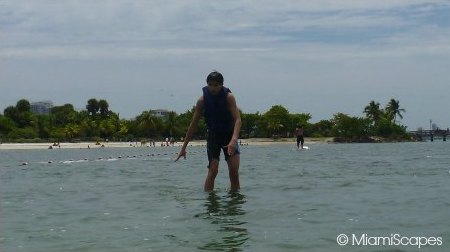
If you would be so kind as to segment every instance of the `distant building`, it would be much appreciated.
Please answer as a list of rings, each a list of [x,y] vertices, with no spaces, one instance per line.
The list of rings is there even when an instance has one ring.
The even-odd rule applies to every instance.
[[[433,123],[431,128],[433,129],[431,130],[439,130],[439,126],[438,128],[437,124]]]
[[[168,110],[161,109],[157,109],[155,110],[151,110],[152,113],[157,117],[163,117],[167,115],[170,111]]]
[[[31,105],[31,111],[35,114],[40,114],[38,115],[46,114],[50,114],[51,110],[53,107],[53,102],[51,101],[40,101],[38,102],[32,102]]]

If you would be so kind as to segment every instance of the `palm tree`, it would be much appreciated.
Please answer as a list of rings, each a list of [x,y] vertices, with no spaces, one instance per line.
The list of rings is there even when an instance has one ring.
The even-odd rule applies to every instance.
[[[64,127],[64,131],[66,138],[70,140],[77,136],[78,135],[80,131],[80,127],[78,125],[74,124],[69,124]]]
[[[170,111],[165,117],[166,130],[167,130],[170,136],[171,137],[178,134],[179,128],[177,121],[177,116],[176,112]]]
[[[394,99],[391,99],[389,103],[387,105],[385,109],[388,116],[388,118],[390,118],[395,124],[397,116],[401,119],[403,119],[403,117],[402,112],[406,112],[406,110],[402,108],[400,108],[399,103],[399,101]]]
[[[19,110],[14,106],[9,106],[5,109],[4,110],[4,116],[9,118],[14,121],[17,122],[19,117]]]
[[[109,111],[109,105],[107,101],[103,99],[99,100],[98,104],[100,113],[103,116],[107,116]]]
[[[102,138],[107,138],[113,136],[113,135],[116,131],[116,124],[114,120],[110,119],[100,120],[99,128],[100,134]]]
[[[16,107],[19,112],[19,113],[30,112],[31,110],[31,106],[29,101],[25,99],[22,99],[17,102]]]
[[[158,132],[158,128],[159,128],[161,124],[159,119],[150,111],[144,111],[143,113],[136,118],[138,123],[138,126],[147,137],[152,137],[156,136]]]
[[[288,128],[286,127],[289,127],[291,121],[289,111],[281,105],[274,105],[276,106],[272,106],[270,110],[266,112],[263,116],[267,122],[267,128],[272,131],[272,134],[280,134],[287,133],[282,131]]]
[[[127,124],[125,120],[121,120],[119,123],[119,127],[117,132],[118,136],[125,137],[128,133],[129,130]]]
[[[95,98],[91,98],[90,100],[89,98],[86,108],[89,114],[94,115],[96,115],[100,108],[99,106],[99,102]]]
[[[372,122],[377,123],[380,119],[383,113],[384,112],[380,109],[380,105],[379,103],[372,100],[364,109],[364,112],[368,118],[372,120]]]

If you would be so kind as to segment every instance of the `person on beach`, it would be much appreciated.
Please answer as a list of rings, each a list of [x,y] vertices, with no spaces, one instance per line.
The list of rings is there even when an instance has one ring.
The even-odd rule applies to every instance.
[[[295,128],[295,133],[294,133],[297,139],[297,148],[299,149],[303,149],[304,139],[304,130],[302,125],[297,125],[296,130]]]
[[[204,186],[204,191],[212,191],[214,188],[214,184],[218,171],[221,150],[223,150],[224,155],[228,165],[229,175],[231,186],[231,191],[238,191],[240,188],[239,176],[240,154],[238,140],[241,124],[241,118],[234,96],[229,89],[223,86],[224,82],[223,75],[217,71],[213,71],[208,75],[206,81],[208,85],[202,88],[203,94],[197,101],[192,120],[185,136],[183,144],[176,160],[177,161],[182,157],[186,158],[186,148],[193,134],[197,128],[201,115],[204,115],[207,125],[208,132],[207,141],[208,171]]]

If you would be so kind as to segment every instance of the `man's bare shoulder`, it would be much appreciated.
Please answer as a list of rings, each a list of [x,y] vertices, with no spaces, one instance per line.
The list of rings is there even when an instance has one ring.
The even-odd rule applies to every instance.
[[[227,100],[230,104],[230,102],[232,103],[236,103],[236,100],[234,95],[232,95],[234,94],[230,92],[228,93],[227,94]]]
[[[196,103],[196,107],[201,108],[205,107],[204,106],[204,97],[202,96],[200,96],[197,101]]]

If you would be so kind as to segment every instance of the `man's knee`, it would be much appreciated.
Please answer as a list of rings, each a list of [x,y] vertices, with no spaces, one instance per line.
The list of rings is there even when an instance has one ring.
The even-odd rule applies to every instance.
[[[219,161],[215,159],[214,159],[210,161],[208,167],[210,173],[217,173],[218,171]]]
[[[214,167],[218,167],[219,163],[219,160],[215,158],[214,158],[210,159],[210,160],[208,164],[208,168]]]

